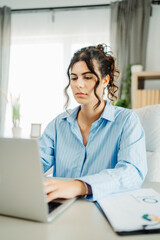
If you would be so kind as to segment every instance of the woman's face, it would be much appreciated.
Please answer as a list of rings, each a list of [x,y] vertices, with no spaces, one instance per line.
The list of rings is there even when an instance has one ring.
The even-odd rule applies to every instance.
[[[79,103],[83,105],[90,104],[88,103],[96,104],[98,100],[95,95],[94,92],[94,88],[96,84],[97,80],[97,78],[88,68],[87,64],[83,61],[79,61],[72,66],[70,76],[70,84],[75,100]],[[103,100],[103,95],[104,89],[107,85],[109,78],[109,76],[103,79],[100,77],[101,75],[98,69],[98,65],[96,61],[93,61],[94,67],[95,72],[96,72],[100,79],[100,82],[96,90],[96,92],[100,99]]]

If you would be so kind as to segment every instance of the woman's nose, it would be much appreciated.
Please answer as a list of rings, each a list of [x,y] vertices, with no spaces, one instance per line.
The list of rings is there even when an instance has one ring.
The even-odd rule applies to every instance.
[[[84,80],[81,78],[79,78],[77,82],[77,87],[84,87]]]

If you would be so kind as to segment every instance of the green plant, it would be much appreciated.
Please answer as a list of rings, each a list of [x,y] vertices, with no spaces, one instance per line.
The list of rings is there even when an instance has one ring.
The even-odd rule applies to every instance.
[[[13,127],[19,127],[20,125],[20,95],[17,97],[13,97],[13,95],[11,94],[8,96],[6,92],[2,89],[0,89],[0,92],[4,97],[7,103],[10,103],[12,110],[12,119]]]
[[[20,96],[13,98],[11,94],[11,98],[12,112],[12,118],[13,126],[15,127],[19,127],[20,123],[20,101],[19,103],[20,99]]]
[[[133,65],[127,65],[126,67],[125,76],[124,74],[124,79],[122,79],[122,85],[121,96],[120,98],[115,105],[118,106],[124,107],[127,108],[131,108],[131,66]]]
[[[118,106],[126,108],[128,108],[129,103],[128,102],[126,99],[119,99],[115,105]]]

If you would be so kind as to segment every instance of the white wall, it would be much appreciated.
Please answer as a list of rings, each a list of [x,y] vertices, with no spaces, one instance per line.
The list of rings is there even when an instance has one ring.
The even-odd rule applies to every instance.
[[[146,60],[146,70],[149,71],[159,71],[160,73],[160,5],[152,5],[152,15],[150,18],[149,34],[148,39],[147,55]],[[151,88],[160,89],[160,80],[153,80],[151,81],[147,81],[145,85],[145,88],[148,89],[151,87]]]
[[[152,15],[150,18],[149,34],[148,39],[147,56],[146,66],[146,70],[151,71],[160,71],[160,5],[153,5],[152,10]]]

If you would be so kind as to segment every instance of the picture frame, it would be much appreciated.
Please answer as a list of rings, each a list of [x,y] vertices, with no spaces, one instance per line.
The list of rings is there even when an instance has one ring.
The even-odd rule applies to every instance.
[[[39,138],[41,135],[41,125],[43,124],[39,123],[31,123],[31,130],[30,137],[33,138]]]

